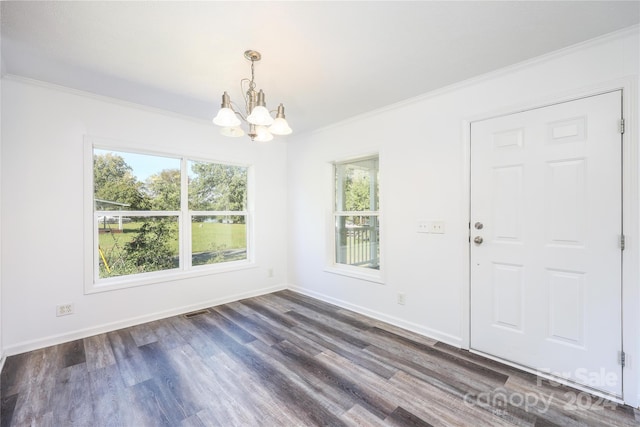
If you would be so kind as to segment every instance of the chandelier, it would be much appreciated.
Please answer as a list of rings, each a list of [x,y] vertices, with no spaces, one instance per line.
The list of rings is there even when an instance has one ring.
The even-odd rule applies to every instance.
[[[254,62],[261,60],[261,54],[253,50],[244,51],[245,58],[251,61],[251,79],[243,78],[240,83],[241,91],[244,95],[245,103],[245,114],[239,111],[237,105],[232,105],[230,98],[226,91],[223,93],[221,109],[213,120],[214,124],[222,127],[221,135],[232,137],[239,137],[245,135],[245,131],[241,127],[241,118],[248,126],[248,135],[252,141],[264,142],[272,140],[274,135],[287,135],[293,132],[285,118],[284,107],[282,103],[277,107],[275,119],[271,116],[271,112],[266,108],[265,95],[262,90],[256,91],[256,85],[254,79]]]

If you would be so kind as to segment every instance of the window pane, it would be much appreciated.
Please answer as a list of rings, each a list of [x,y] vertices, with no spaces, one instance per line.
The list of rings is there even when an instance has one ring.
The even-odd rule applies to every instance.
[[[98,216],[99,252],[99,278],[105,278],[179,268],[178,229],[178,217],[136,217]]]
[[[244,215],[232,215],[228,216],[192,216],[192,266],[202,265],[241,260],[247,259],[246,218]]]
[[[129,210],[133,211],[148,210],[180,210],[180,159],[107,150],[94,149],[94,205],[96,210]]]
[[[362,160],[338,164],[335,165],[336,177],[336,211],[376,211],[379,209],[378,196],[378,159],[376,158]]]
[[[202,162],[188,161],[189,177],[189,209],[196,211],[245,211],[247,196],[247,167]]]
[[[380,255],[379,246],[379,229],[377,216],[348,216],[336,215],[336,263],[356,266],[374,269],[379,269],[379,259]]]

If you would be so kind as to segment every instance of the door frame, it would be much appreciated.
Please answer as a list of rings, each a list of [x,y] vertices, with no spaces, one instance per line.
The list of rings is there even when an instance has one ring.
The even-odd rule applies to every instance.
[[[553,95],[540,99],[514,105],[465,118],[462,123],[464,166],[463,192],[464,196],[462,208],[466,213],[467,223],[460,225],[466,228],[470,227],[471,189],[471,124],[475,122],[597,95],[622,90],[622,109],[625,122],[622,151],[622,226],[626,241],[625,249],[622,254],[622,345],[626,355],[626,363],[622,373],[622,402],[634,407],[640,407],[640,334],[636,333],[640,326],[640,168],[638,144],[638,105],[638,95],[637,78],[629,77]],[[462,348],[470,350],[470,313],[471,271],[470,258],[470,242],[465,259],[466,289],[462,288],[461,339]],[[575,388],[581,389],[574,384],[568,384]],[[526,371],[524,367],[513,365]],[[592,390],[584,389],[594,394]]]

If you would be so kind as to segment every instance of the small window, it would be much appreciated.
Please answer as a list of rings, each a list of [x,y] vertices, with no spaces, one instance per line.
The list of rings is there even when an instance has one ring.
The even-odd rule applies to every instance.
[[[128,282],[161,280],[163,273],[172,275],[210,269],[215,265],[232,265],[248,261],[248,167],[174,157],[92,147],[92,225],[92,282],[88,289],[93,290],[93,285],[122,284]]]
[[[374,270],[380,270],[380,244],[379,209],[379,166],[378,156],[337,163],[334,164],[335,196],[334,216],[335,228],[334,264]]]

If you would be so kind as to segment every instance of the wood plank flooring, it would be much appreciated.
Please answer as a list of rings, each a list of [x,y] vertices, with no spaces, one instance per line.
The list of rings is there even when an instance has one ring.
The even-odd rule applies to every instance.
[[[1,426],[227,426],[639,426],[640,416],[636,410],[544,381],[539,384],[534,376],[401,329],[290,291],[285,291],[210,308],[207,313],[189,318],[177,316],[7,358],[1,377]]]

